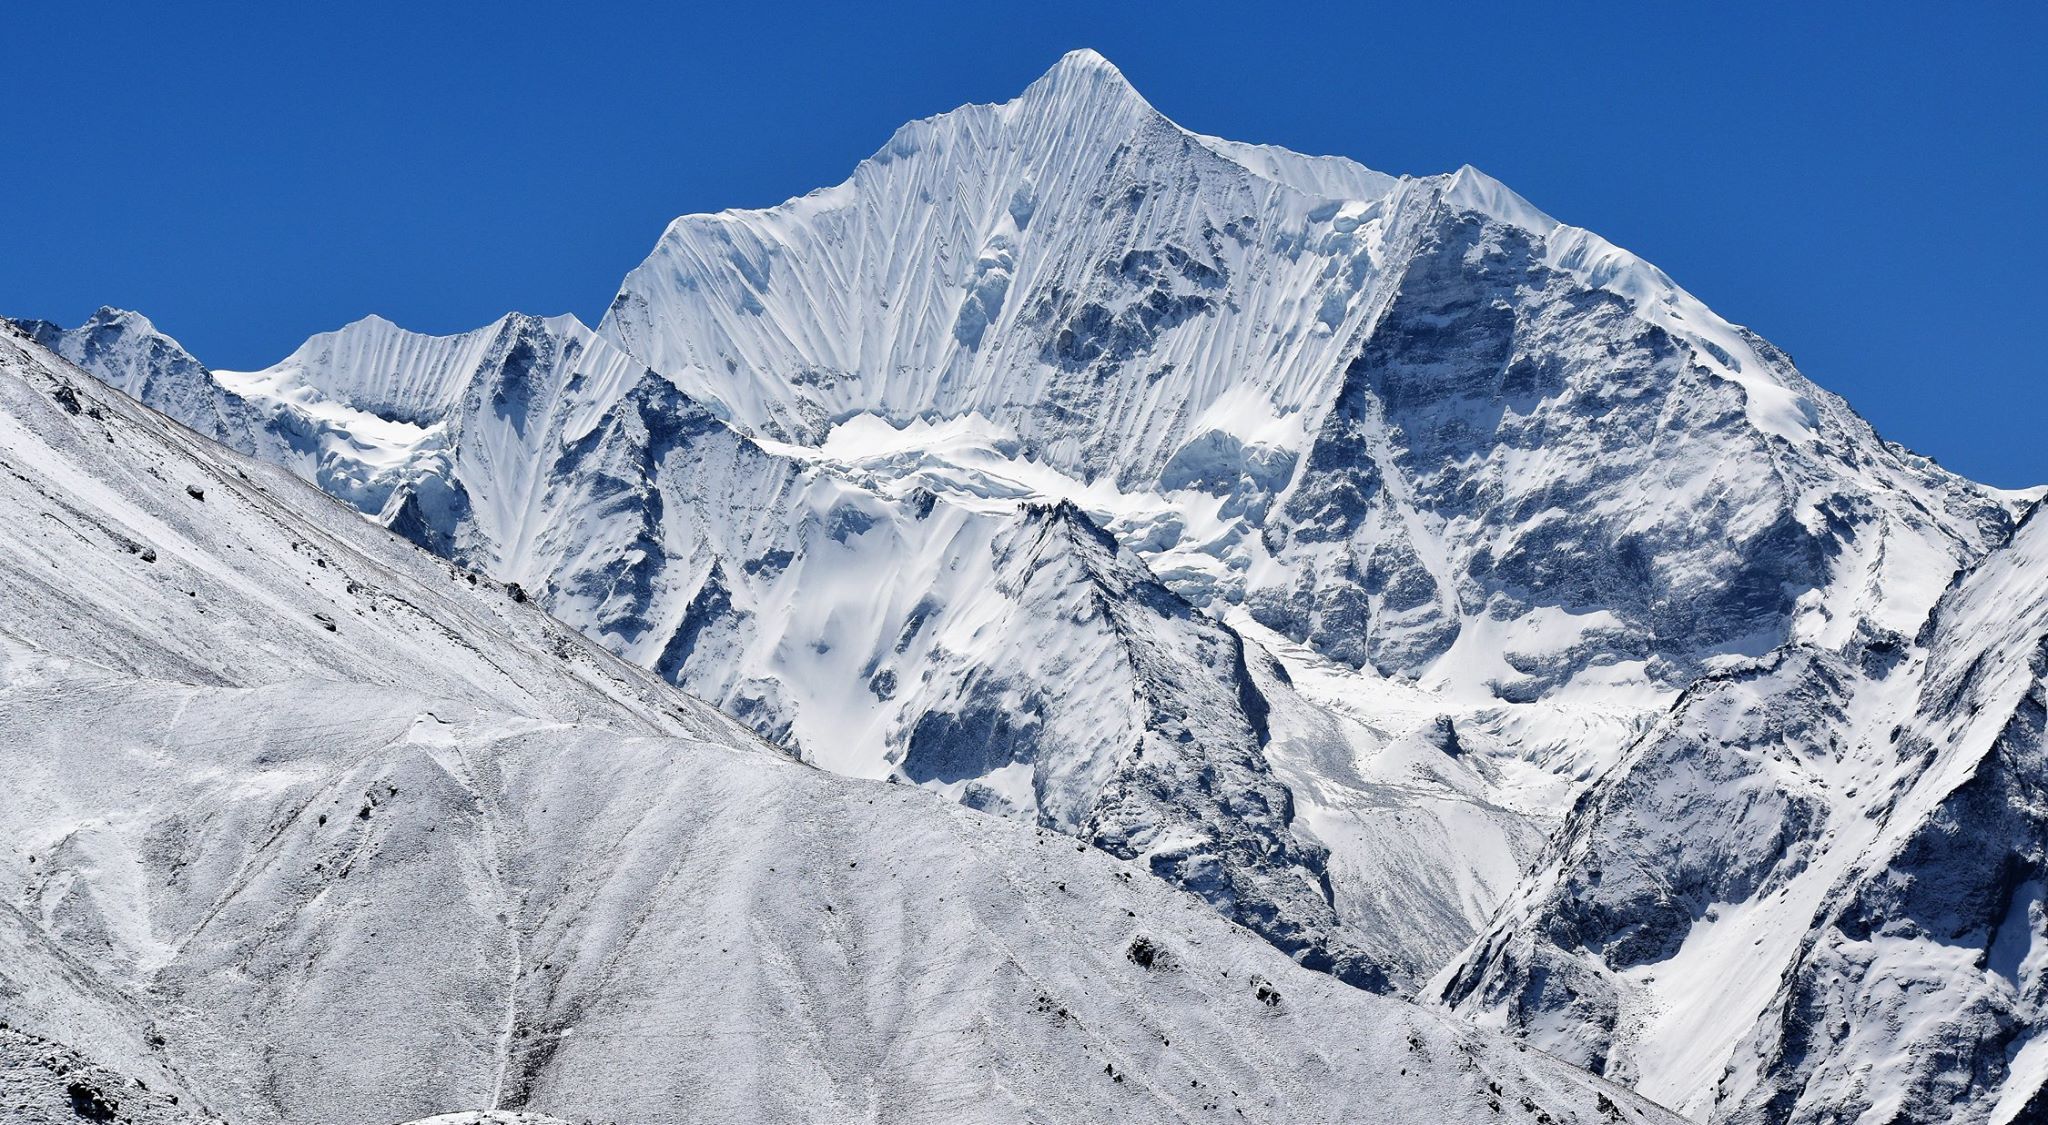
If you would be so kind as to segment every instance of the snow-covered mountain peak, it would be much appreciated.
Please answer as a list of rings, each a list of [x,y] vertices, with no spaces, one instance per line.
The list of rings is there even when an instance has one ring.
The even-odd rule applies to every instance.
[[[1019,96],[999,108],[1013,122],[1054,119],[1067,126],[1091,126],[1106,116],[1120,125],[1161,127],[1160,138],[1169,143],[1188,139],[1253,175],[1305,194],[1340,201],[1369,201],[1383,197],[1403,183],[1401,178],[1380,173],[1345,157],[1306,155],[1273,145],[1243,143],[1192,131],[1171,120],[1148,101],[1110,60],[1090,48],[1069,52]]]
[[[130,394],[140,394],[142,380],[170,376],[175,368],[188,376],[204,369],[181,345],[164,334],[142,313],[102,305],[89,319],[69,331],[47,321],[18,321],[17,326],[29,337],[74,362],[90,362],[103,380]]]
[[[1538,234],[1547,234],[1560,224],[1501,181],[1468,163],[1443,177],[1442,201],[1448,207],[1479,212]]]
[[[125,393],[149,403],[204,432],[215,433],[243,429],[249,420],[242,416],[239,402],[224,392],[207,368],[178,342],[160,331],[147,317],[135,312],[103,305],[90,319],[70,330],[42,320],[6,321],[23,335],[65,359],[92,370],[98,378]]]
[[[1264,625],[1343,663],[1492,699],[1544,698],[1592,668],[1596,695],[1618,683],[1676,685],[1718,658],[1754,655],[1790,635],[1838,642],[1867,617],[1896,632],[1916,628],[1938,590],[1901,577],[1923,562],[1942,579],[1999,534],[2005,512],[1975,488],[1874,443],[1868,427],[1758,337],[1716,316],[1653,266],[1582,229],[1561,224],[1479,169],[1397,180],[1348,161],[1194,135],[1162,117],[1099,54],[1070,54],[1017,98],[914,121],[842,184],[768,209],[681,217],[622,286],[600,326],[516,316],[459,336],[423,337],[375,317],[319,337],[266,372],[220,375],[228,390],[279,415],[265,426],[298,471],[426,544],[489,568],[568,549],[539,526],[550,461],[598,431],[635,386],[619,449],[662,450],[709,415],[799,461],[857,473],[892,498],[923,488],[982,512],[1072,496],[1191,603],[1220,612],[1241,605]],[[842,458],[854,434],[888,431],[888,449]],[[468,547],[420,527],[458,528],[481,496]],[[1770,542],[1739,569],[1728,543]],[[652,477],[653,466],[619,464],[620,481]],[[1577,562],[1590,546],[1612,574]]]
[[[1754,655],[1794,632],[1840,639],[1868,614],[1892,630],[1916,628],[1934,593],[1900,577],[1921,560],[1944,577],[1996,535],[2004,517],[1976,488],[1886,450],[1865,456],[1869,427],[1761,339],[1717,316],[1652,265],[1587,231],[1561,223],[1479,169],[1397,180],[1348,161],[1198,136],[1165,119],[1097,56],[1074,56],[1003,106],[969,106],[909,125],[843,184],[772,209],[680,219],[623,286],[596,333],[743,432],[831,461],[839,432],[893,430],[888,455],[860,457],[862,470],[970,503],[1079,497],[1186,599],[1212,609],[1242,604],[1267,626],[1345,663],[1506,700],[1545,696],[1592,668],[1596,695],[1621,682],[1675,685],[1722,655]],[[1729,537],[1777,542],[1746,572],[1727,554]],[[1818,590],[1841,582],[1868,611],[1834,612]],[[1000,448],[956,440],[975,417],[1004,435]],[[1614,572],[1592,576],[1578,560],[1593,543]],[[1657,592],[1635,596],[1639,553]],[[1572,520],[1554,514],[1561,497],[1578,497]]]
[[[1093,49],[1081,48],[1067,53],[1027,88],[1017,103],[1055,103],[1102,98],[1143,103],[1144,99],[1114,63]]]
[[[1164,118],[1097,54],[1070,55],[1019,96],[1000,105],[969,105],[906,125],[843,183],[768,209],[688,216],[673,222],[646,262],[628,276],[597,332],[742,428],[774,439],[817,445],[836,422],[869,413],[898,425],[977,412],[1015,424],[1047,458],[1079,476],[1157,471],[1194,418],[1234,388],[1279,401],[1255,409],[1280,415],[1303,408],[1340,363],[1335,353],[1373,306],[1359,289],[1386,257],[1376,251],[1402,206],[1390,197],[1404,183],[1349,162],[1199,136]],[[1088,419],[1059,403],[1102,381],[1136,384],[1115,408]],[[1311,326],[1307,349],[1269,338],[1284,324]],[[1255,295],[1239,279],[1271,274],[1275,280]],[[913,237],[899,223],[909,212],[923,216]]]
[[[150,319],[140,312],[102,305],[86,323],[86,327],[99,329],[116,328],[122,331],[149,334],[157,333],[157,328]]]
[[[545,318],[511,312],[488,325],[462,333],[434,335],[412,331],[374,313],[333,331],[314,335],[280,363],[257,372],[220,372],[223,381],[239,390],[261,388],[271,394],[331,400],[389,421],[422,427],[435,423],[456,405],[482,368],[518,360],[522,343],[529,352],[537,340],[553,340],[581,351],[588,347],[594,333],[572,314]]]
[[[905,124],[854,175],[849,184],[864,179],[862,173],[926,152],[979,153],[984,161],[1005,153],[1041,178],[1090,174],[1109,153],[1151,129],[1163,135],[1176,127],[1154,108],[1106,58],[1091,50],[1072,51],[1012,99],[996,104],[970,104]]]
[[[1065,73],[1107,74],[1128,84],[1119,68],[1101,53],[1092,48],[1082,47],[1067,51],[1040,79],[1045,80]]]
[[[927,135],[951,131],[970,133],[987,127],[992,120],[1000,127],[1023,128],[1046,124],[1055,127],[1049,138],[1102,140],[1105,130],[1118,132],[1118,140],[1138,124],[1166,122],[1112,62],[1091,48],[1070,51],[1014,97],[998,103],[971,103],[905,124],[872,159],[885,163],[915,150]]]

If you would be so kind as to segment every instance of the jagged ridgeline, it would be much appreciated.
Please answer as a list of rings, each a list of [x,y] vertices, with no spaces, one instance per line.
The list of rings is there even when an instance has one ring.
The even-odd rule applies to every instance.
[[[1077,51],[1010,103],[965,107],[905,126],[843,183],[767,209],[678,218],[625,280],[600,325],[514,315],[469,334],[426,337],[373,317],[318,337],[262,372],[210,371],[138,315],[107,310],[79,329],[24,324],[34,339],[212,439],[286,468],[437,555],[516,589],[589,638],[827,771],[933,789],[971,808],[1090,842],[1191,892],[1300,962],[1362,988],[1443,1003],[1699,1117],[1747,1121],[1829,1121],[1847,1105],[1883,1120],[2021,1120],[2048,1073],[2048,1044],[2033,1047],[2044,998],[2037,805],[2041,629],[2027,616],[1959,633],[1963,605],[2024,604],[2048,586],[2022,522],[2040,497],[1979,486],[1885,440],[1763,339],[1716,316],[1650,264],[1543,213],[1475,169],[1418,178],[1190,133],[1158,113],[1099,55]]]

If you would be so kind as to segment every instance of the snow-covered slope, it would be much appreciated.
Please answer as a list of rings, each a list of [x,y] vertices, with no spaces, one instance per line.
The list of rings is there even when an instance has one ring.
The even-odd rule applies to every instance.
[[[392,550],[388,533],[367,523],[333,518],[340,509],[323,501],[310,518],[273,500],[280,493],[305,508],[304,486],[285,473],[224,454],[213,443],[101,389],[0,327],[9,368],[7,428],[10,532],[0,599],[8,609],[7,634],[13,644],[147,678],[199,684],[230,684],[307,679],[383,682],[572,722],[600,718],[614,727],[630,715],[633,733],[730,737],[740,728],[619,665],[573,631],[520,605],[520,594],[416,550]],[[336,563],[341,554],[369,552],[374,562],[358,570]]]
[[[203,1119],[190,1112],[177,1094],[151,1089],[147,1082],[113,1072],[64,1045],[0,1025],[0,1112],[11,1125],[76,1125],[81,1121],[123,1121],[143,1125],[195,1125]]]
[[[177,418],[210,437],[251,434],[260,424],[257,415],[241,397],[227,392],[198,360],[139,313],[104,307],[84,324],[68,331],[46,321],[22,321],[15,326],[39,344],[93,373],[104,382]]]
[[[896,423],[979,413],[1015,425],[1031,453],[1079,474],[1150,480],[1207,411],[1222,402],[1276,398],[1274,424],[1307,405],[1337,369],[1346,338],[1368,312],[1365,282],[1415,211],[1400,182],[1353,165],[1194,137],[1157,114],[1100,55],[1076,51],[1011,103],[971,107],[905,126],[846,182],[769,210],[683,217],[672,224],[648,260],[628,276],[600,331],[736,421],[774,437],[814,444],[836,420],[871,412]],[[1265,172],[1343,189],[1321,199]],[[1359,201],[1343,218],[1324,198]]]
[[[0,329],[0,743],[8,746],[9,794],[0,814],[0,1085],[28,1121],[74,1103],[58,1067],[136,1120],[366,1122],[492,1106],[583,1120],[1189,1120],[1401,1120],[1540,1113],[1558,1121],[1672,1120],[1651,1106],[1536,1052],[1306,970],[1141,869],[1059,835],[971,812],[914,787],[850,781],[789,761],[711,710],[581,641],[502,586],[470,576],[357,518],[279,470],[237,456],[104,389],[25,340]]]
[[[2043,1014],[2048,923],[2040,904],[2048,826],[2043,721],[2048,659],[2048,528],[2036,507],[2011,540],[1956,584],[1916,639],[1867,635],[1835,651],[1797,646],[1695,685],[1667,718],[1574,811],[1550,859],[1441,985],[1442,996],[1484,1024],[1507,1027],[1673,1106],[1731,1121],[2021,1121],[2043,1112],[2046,1050],[2035,1043]]]

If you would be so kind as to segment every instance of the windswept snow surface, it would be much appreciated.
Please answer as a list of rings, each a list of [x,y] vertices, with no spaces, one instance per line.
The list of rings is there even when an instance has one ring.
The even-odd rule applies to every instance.
[[[1641,1100],[1510,1041],[1308,971],[1144,870],[1057,834],[981,815],[914,787],[844,780],[787,759],[715,712],[585,643],[498,584],[468,575],[363,521],[279,470],[244,459],[112,393],[22,338],[0,330],[0,743],[8,746],[9,794],[0,817],[0,1087],[22,1120],[57,1119],[80,1079],[138,1121],[390,1122],[481,1108],[603,1120],[1458,1120],[1501,1111],[1583,1122],[1674,1120]]]
[[[373,317],[324,335],[264,372],[211,373],[137,315],[107,310],[77,330],[27,323],[34,337],[203,433],[300,475],[431,551],[516,588],[605,648],[705,698],[804,760],[850,776],[908,782],[1139,861],[1306,963],[1375,990],[1417,988],[1708,1118],[1821,1119],[1841,1105],[1923,1121],[1952,1092],[1963,1116],[2028,1112],[2018,1075],[2048,1073],[2033,1002],[1988,1001],[1936,1034],[1918,988],[1942,975],[1881,969],[1892,943],[1834,950],[1829,910],[1906,820],[1874,794],[1933,785],[1950,756],[1899,749],[1924,716],[1920,671],[1957,658],[1929,641],[1930,615],[1996,564],[2032,576],[2013,529],[2037,495],[1980,487],[1886,441],[1760,337],[1715,315],[1651,264],[1543,212],[1474,168],[1417,178],[1191,133],[1160,115],[1098,54],[1078,51],[1009,103],[966,107],[906,125],[844,182],[772,208],[680,217],[624,282],[600,325],[514,315],[459,337],[423,337]],[[1955,830],[1985,869],[2023,873],[1959,915],[2002,980],[2029,981],[2033,854],[2022,842],[2039,773],[2024,753]],[[1855,1000],[1856,1036],[1806,1012],[1867,975],[1910,984]],[[2000,634],[1985,663],[2024,668],[2028,638]]]

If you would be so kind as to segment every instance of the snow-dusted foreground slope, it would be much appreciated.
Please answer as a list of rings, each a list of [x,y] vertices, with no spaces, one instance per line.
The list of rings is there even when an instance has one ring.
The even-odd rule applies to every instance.
[[[25,1121],[72,1105],[72,1081],[139,1120],[368,1121],[487,1106],[611,1120],[1255,1119],[1396,1121],[1500,1114],[1580,1121],[1669,1120],[1647,1104],[1511,1042],[1304,970],[1192,898],[1070,838],[981,815],[912,787],[847,781],[787,760],[706,708],[588,646],[496,584],[474,581],[268,467],[238,457],[113,394],[19,338],[0,332],[0,738],[8,748],[9,794],[0,814],[0,1083]]]

